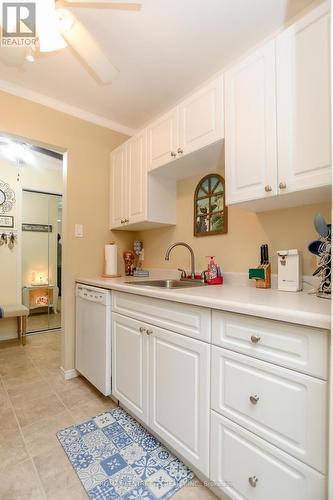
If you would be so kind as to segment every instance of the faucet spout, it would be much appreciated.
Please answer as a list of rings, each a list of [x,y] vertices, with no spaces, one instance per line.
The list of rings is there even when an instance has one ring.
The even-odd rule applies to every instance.
[[[170,254],[173,248],[177,246],[183,246],[189,250],[191,257],[191,279],[195,279],[195,259],[193,249],[187,243],[183,242],[177,242],[171,245],[170,245],[166,251],[165,258],[166,262],[170,260]]]

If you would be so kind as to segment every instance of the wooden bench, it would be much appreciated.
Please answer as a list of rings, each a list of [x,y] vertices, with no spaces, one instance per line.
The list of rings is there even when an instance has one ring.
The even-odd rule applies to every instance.
[[[29,314],[29,309],[25,306],[21,304],[8,304],[0,306],[0,318],[17,318],[17,327],[18,339],[21,341],[22,345],[26,345],[26,331],[27,317]]]

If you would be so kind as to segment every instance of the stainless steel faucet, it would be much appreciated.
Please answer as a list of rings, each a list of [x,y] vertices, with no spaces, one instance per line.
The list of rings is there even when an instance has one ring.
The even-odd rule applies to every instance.
[[[183,242],[177,242],[171,245],[170,245],[166,251],[165,258],[166,262],[170,260],[170,253],[173,248],[177,246],[183,246],[189,250],[191,257],[191,279],[195,279],[195,259],[193,249],[187,243]]]

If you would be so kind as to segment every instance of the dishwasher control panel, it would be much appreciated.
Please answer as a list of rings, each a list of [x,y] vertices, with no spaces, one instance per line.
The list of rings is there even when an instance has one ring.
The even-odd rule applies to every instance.
[[[110,290],[104,289],[99,288],[88,285],[78,283],[76,286],[76,297],[92,302],[100,303],[106,306],[111,305],[111,295]]]

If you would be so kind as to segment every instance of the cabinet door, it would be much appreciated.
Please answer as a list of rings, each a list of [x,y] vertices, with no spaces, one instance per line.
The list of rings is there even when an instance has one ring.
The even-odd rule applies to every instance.
[[[127,143],[127,167],[128,177],[126,180],[126,186],[129,192],[128,203],[128,218],[130,224],[144,221],[147,216],[147,140],[146,131],[137,135]]]
[[[178,107],[177,107],[166,114],[152,124],[148,128],[148,170],[152,170],[170,162],[175,159],[179,143]]]
[[[127,191],[125,187],[126,177],[126,147],[124,146],[111,153],[110,182],[110,225],[111,229],[123,226],[121,221],[127,218]]]
[[[146,333],[141,331],[143,324],[135,320],[113,313],[112,318],[112,394],[143,422],[148,423],[148,337]]]
[[[209,403],[210,395],[209,391],[210,371],[210,348],[208,344],[157,328],[151,327],[153,333],[150,337],[150,417],[149,424],[152,429],[176,451],[177,451],[200,471],[208,476],[209,472]]]
[[[222,94],[222,77],[221,75],[203,88],[196,92],[180,104],[179,108],[180,138],[180,146],[183,152],[179,154],[187,154],[193,151],[198,150],[223,138],[223,117]]]
[[[237,500],[327,500],[326,477],[307,465],[268,443],[268,442],[247,431],[230,420],[222,417],[212,411],[211,428],[211,467],[210,478],[230,499]]]
[[[329,6],[327,2],[311,12],[279,36],[277,40],[277,106],[278,128],[278,165],[280,194],[331,184],[331,178],[330,74],[330,25]]]
[[[276,121],[275,60],[275,42],[273,41],[265,45],[225,73],[225,151],[226,159],[225,172],[227,188],[226,192],[228,204],[269,197],[277,193]]]

